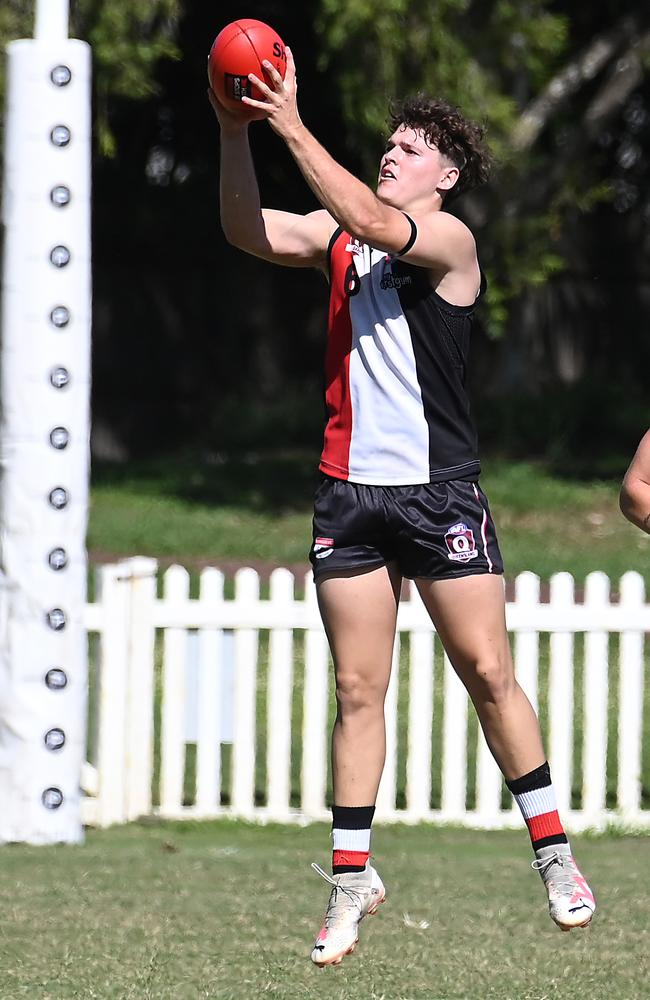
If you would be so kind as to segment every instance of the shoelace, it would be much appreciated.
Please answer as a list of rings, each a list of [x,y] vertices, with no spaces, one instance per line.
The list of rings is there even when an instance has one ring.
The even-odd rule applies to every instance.
[[[530,864],[533,870],[539,871],[544,881],[552,881],[553,887],[560,893],[564,895],[572,895],[575,889],[575,884],[571,872],[564,872],[564,862],[570,860],[556,852],[547,858],[537,859]],[[549,875],[549,870],[553,864],[558,864],[563,871]]]
[[[361,911],[363,903],[361,893],[357,890],[343,886],[337,880],[326,873],[317,863],[313,862],[311,865],[312,869],[326,881],[333,886],[333,891],[330,899],[325,917],[325,927],[329,929],[330,925],[330,912],[339,902],[338,896],[339,892],[343,893],[347,897],[347,908],[353,907]]]
[[[334,886],[338,886],[338,882],[332,877],[328,874],[316,863],[312,861],[311,868],[325,880]]]

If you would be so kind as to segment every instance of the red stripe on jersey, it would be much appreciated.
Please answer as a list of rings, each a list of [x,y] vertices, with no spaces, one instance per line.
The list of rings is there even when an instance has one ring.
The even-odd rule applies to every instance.
[[[332,866],[358,866],[365,865],[369,858],[369,852],[342,850],[333,850]]]
[[[346,233],[341,233],[331,250],[331,287],[325,371],[326,379],[326,404],[328,416],[320,467],[321,471],[339,478],[347,479],[349,474],[349,458],[352,430],[352,403],[350,389],[349,367],[352,344],[352,328],[345,277],[348,268],[353,260],[353,255],[344,251],[349,239]]]
[[[526,820],[531,839],[534,842],[546,837],[565,833],[559,817],[558,810],[538,815]]]

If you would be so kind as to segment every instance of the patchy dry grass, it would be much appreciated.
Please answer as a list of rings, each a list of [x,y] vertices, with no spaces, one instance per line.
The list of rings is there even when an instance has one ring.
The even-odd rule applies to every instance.
[[[576,838],[573,846],[597,893],[600,910],[591,928],[562,935],[548,918],[541,881],[529,868],[529,847],[525,833],[481,833],[455,829],[378,827],[374,837],[375,861],[386,882],[390,897],[378,916],[363,926],[360,947],[340,968],[318,971],[307,958],[326,901],[327,888],[308,868],[313,858],[327,864],[330,837],[323,824],[306,828],[254,827],[240,823],[134,825],[90,834],[82,848],[3,848],[0,887],[3,915],[0,949],[3,1000],[203,1000],[251,1000],[262,997],[319,1000],[548,1000],[639,1000],[646,996],[650,967],[650,839],[621,837]],[[430,922],[426,930],[406,926],[405,915]]]

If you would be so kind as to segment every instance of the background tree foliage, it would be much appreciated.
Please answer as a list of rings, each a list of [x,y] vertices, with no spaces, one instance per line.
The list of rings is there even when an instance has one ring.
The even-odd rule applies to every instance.
[[[585,5],[575,0],[367,0],[305,0],[300,6],[275,0],[250,0],[244,14],[271,22],[293,47],[299,68],[301,115],[335,157],[373,183],[390,98],[421,89],[444,96],[487,125],[497,164],[491,185],[454,205],[475,232],[491,288],[475,343],[472,390],[484,441],[509,452],[550,452],[561,460],[607,463],[610,452],[629,450],[648,420],[650,283],[650,11],[638,0]],[[118,455],[193,445],[213,451],[262,444],[317,444],[321,425],[321,378],[326,290],[319,276],[268,266],[224,245],[218,221],[217,188],[218,134],[206,97],[205,59],[212,40],[229,17],[206,5],[170,0],[78,0],[72,5],[74,30],[93,44],[96,153],[94,176],[94,443],[97,453]],[[265,204],[304,213],[316,206],[282,144],[264,124],[250,130]],[[25,2],[6,0],[0,12],[0,41],[32,33]]]
[[[107,112],[107,102],[119,96],[138,100],[150,98],[158,92],[155,70],[160,59],[179,58],[181,54],[175,40],[181,9],[180,0],[147,0],[134,4],[126,0],[72,0],[70,7],[70,36],[86,39],[92,45],[96,88],[101,111]],[[13,39],[33,36],[36,0],[4,0],[0,12],[0,40],[4,46]],[[1,95],[4,99],[5,74],[3,62],[0,78]],[[115,150],[110,140],[102,152],[109,154]]]
[[[443,95],[470,117],[485,124],[504,182],[485,197],[478,193],[460,209],[473,227],[490,232],[489,252],[485,257],[490,278],[486,321],[493,336],[503,333],[508,317],[508,304],[527,283],[540,284],[561,267],[561,259],[548,238],[552,206],[540,205],[537,212],[523,217],[505,198],[521,180],[525,184],[530,166],[514,156],[513,139],[523,104],[543,87],[553,70],[559,66],[568,46],[568,17],[551,11],[544,0],[516,4],[505,0],[481,4],[467,0],[430,0],[416,5],[406,0],[393,0],[376,11],[372,2],[349,5],[343,0],[322,0],[320,25],[325,48],[320,61],[340,82],[344,115],[363,145],[365,170],[370,178],[373,140],[384,126],[387,100],[405,89]],[[497,279],[501,270],[508,281]]]
[[[614,200],[615,188],[611,162],[599,152],[600,129],[624,113],[632,92],[642,83],[650,48],[646,19],[634,4],[608,10],[606,4],[593,9],[587,32],[571,19],[577,4],[559,4],[541,0],[474,0],[430,0],[416,4],[406,0],[391,0],[378,10],[372,2],[349,4],[344,0],[322,0],[319,24],[323,45],[320,65],[336,79],[350,136],[364,148],[363,162],[369,179],[374,168],[373,140],[383,127],[387,100],[407,88],[445,95],[469,116],[486,123],[497,162],[495,183],[489,193],[465,200],[461,209],[475,229],[484,230],[493,279],[487,320],[493,335],[505,331],[512,305],[527,287],[544,285],[551,276],[569,264],[560,244],[573,223],[574,213],[588,214],[600,203]],[[630,59],[637,64],[627,84],[620,85]]]

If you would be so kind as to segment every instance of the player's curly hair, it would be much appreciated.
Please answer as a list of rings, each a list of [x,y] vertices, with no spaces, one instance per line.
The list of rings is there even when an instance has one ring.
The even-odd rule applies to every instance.
[[[402,125],[415,129],[421,129],[427,142],[435,147],[460,170],[459,177],[455,185],[446,195],[446,201],[487,182],[492,157],[485,141],[485,129],[480,125],[464,118],[456,107],[442,100],[431,98],[421,92],[399,101],[390,102],[388,124],[392,133]]]

